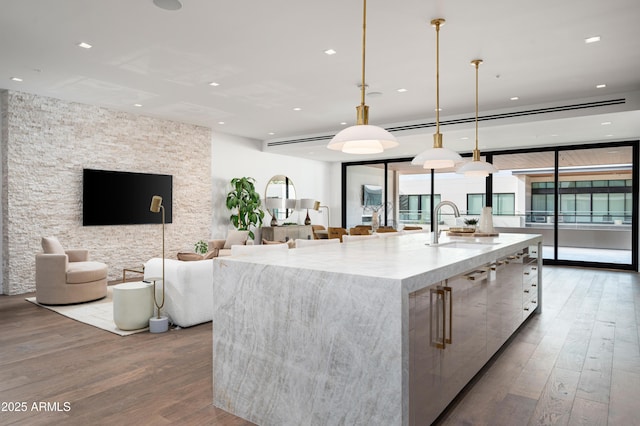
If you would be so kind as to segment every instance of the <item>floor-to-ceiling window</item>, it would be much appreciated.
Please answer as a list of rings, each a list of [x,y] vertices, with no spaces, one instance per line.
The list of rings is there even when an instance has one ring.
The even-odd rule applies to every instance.
[[[637,269],[638,233],[638,147],[637,142],[620,142],[616,143],[515,150],[487,153],[487,157],[500,171],[487,179],[466,177],[455,173],[451,170],[437,171],[426,170],[410,164],[411,159],[389,160],[376,162],[343,164],[344,194],[350,194],[345,201],[343,220],[349,227],[367,221],[367,206],[361,196],[365,180],[374,186],[378,186],[386,224],[400,228],[416,224],[431,228],[433,207],[443,199],[457,203],[463,218],[479,216],[483,206],[492,206],[494,226],[501,232],[516,232],[537,233],[543,235],[543,258],[549,263],[610,267],[625,269]],[[445,206],[438,219],[441,224],[450,226],[459,222]]]
[[[632,241],[633,167],[632,163],[633,151],[632,146],[620,146],[591,149],[558,150],[558,190],[559,204],[557,230],[558,238],[556,259],[560,260],[604,262],[618,264],[632,264]]]

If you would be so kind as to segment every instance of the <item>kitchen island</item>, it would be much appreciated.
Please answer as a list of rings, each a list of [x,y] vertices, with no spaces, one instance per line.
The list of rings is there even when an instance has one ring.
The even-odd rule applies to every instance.
[[[318,425],[341,424],[400,425],[431,423],[532,312],[541,309],[542,295],[540,247],[540,235],[510,234],[481,238],[458,237],[442,238],[437,246],[429,245],[430,235],[425,233],[323,246],[295,249],[282,253],[263,253],[257,256],[221,258],[214,260],[213,347],[213,401],[216,406],[260,425]]]

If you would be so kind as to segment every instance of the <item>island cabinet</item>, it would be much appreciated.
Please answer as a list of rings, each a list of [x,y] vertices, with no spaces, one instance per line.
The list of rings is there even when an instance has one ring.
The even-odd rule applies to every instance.
[[[410,305],[409,320],[409,361],[410,365],[409,386],[410,424],[416,425],[430,424],[486,362],[487,326],[487,284],[489,265],[485,265],[435,284],[411,294],[409,300]]]
[[[424,425],[432,423],[453,399],[509,338],[536,308],[538,295],[537,258],[529,253],[536,250],[526,247],[459,275],[439,282],[409,295],[409,424],[414,425]]]
[[[399,426],[431,424],[532,312],[541,310],[541,261],[531,248],[540,248],[542,236],[526,234],[502,234],[498,237],[464,238],[443,238],[437,246],[431,243],[429,234],[417,233],[357,242],[215,259],[213,279],[213,403],[218,407],[262,426],[335,425],[372,425]]]
[[[491,279],[487,282],[488,292],[487,325],[487,354],[490,358],[519,327],[523,319],[523,249],[510,255],[497,259],[491,266]]]

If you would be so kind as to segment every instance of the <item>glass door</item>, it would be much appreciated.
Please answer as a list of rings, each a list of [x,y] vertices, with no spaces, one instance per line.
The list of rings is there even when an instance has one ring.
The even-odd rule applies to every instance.
[[[634,194],[632,190],[632,161],[633,155],[631,146],[617,146],[603,148],[589,149],[560,150],[558,157],[558,189],[559,195],[558,230],[558,260],[593,262],[630,265],[632,261],[632,209]]]

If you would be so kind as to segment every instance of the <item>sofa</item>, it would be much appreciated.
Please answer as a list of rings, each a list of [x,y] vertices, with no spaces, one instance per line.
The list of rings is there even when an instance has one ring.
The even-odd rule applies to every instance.
[[[60,305],[86,302],[104,298],[107,294],[107,278],[108,266],[104,263],[89,260],[89,251],[84,249],[65,250],[56,237],[44,237],[41,241],[43,252],[36,254],[35,262],[36,268],[36,299],[38,303],[49,305]]]
[[[206,322],[212,321],[213,299],[213,259],[193,261],[188,262],[172,259],[165,259],[165,303],[161,313],[167,316],[172,324],[182,327],[187,327]],[[151,278],[162,277],[162,258],[152,258],[144,264],[144,280],[148,281]],[[162,297],[161,292],[161,281],[156,283],[156,297],[159,303]]]

